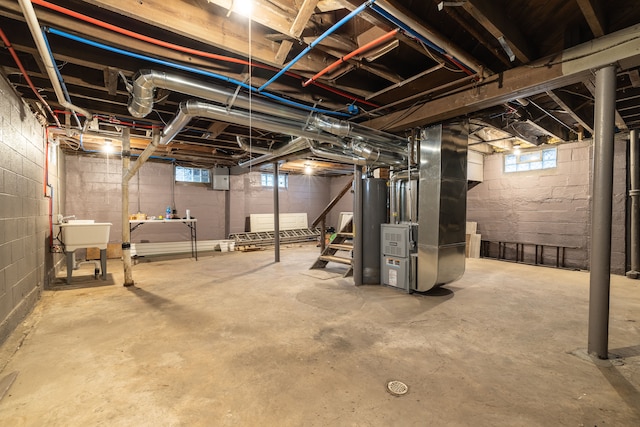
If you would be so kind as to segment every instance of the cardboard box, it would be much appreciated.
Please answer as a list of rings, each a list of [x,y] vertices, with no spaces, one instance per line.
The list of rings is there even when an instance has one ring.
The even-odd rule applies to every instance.
[[[107,246],[107,259],[122,259],[122,248],[120,243],[109,243]],[[89,260],[93,260],[100,259],[100,250],[97,248],[87,248],[87,252],[86,259]]]

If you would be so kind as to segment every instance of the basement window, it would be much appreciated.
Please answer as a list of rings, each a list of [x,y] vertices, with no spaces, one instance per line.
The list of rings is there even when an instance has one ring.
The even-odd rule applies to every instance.
[[[175,166],[175,181],[185,183],[210,183],[211,181],[210,171],[208,169],[194,168],[189,167]]]
[[[261,187],[274,187],[274,175],[271,173],[261,173]],[[288,175],[284,174],[279,174],[278,179],[279,180],[278,185],[279,188],[288,188]]]
[[[527,171],[548,169],[557,167],[557,147],[534,151],[526,151],[519,154],[508,154],[504,156],[504,172],[506,173]]]

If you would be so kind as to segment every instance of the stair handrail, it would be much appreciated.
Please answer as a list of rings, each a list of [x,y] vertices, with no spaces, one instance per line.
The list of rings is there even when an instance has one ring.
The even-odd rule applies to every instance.
[[[348,191],[352,187],[353,177],[336,196],[331,201],[327,206],[313,222],[312,224],[312,228],[316,227],[320,222],[321,224],[320,242],[321,248],[321,253],[325,248],[325,239],[324,235],[326,231],[326,217],[328,214]]]

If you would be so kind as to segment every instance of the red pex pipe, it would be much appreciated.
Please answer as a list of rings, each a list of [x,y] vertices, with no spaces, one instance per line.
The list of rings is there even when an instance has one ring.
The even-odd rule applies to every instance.
[[[32,90],[40,102],[44,105],[47,110],[51,115],[55,121],[57,126],[60,127],[61,125],[59,121],[49,105],[41,95],[33,83],[24,67],[22,63],[3,30],[0,27],[0,37],[9,51],[15,62],[25,79],[29,86]]]
[[[44,0],[31,0],[33,4],[46,8],[71,17],[109,30],[133,38],[152,44],[173,50],[189,54],[216,60],[244,65],[260,68],[272,71],[279,71],[278,68],[263,64],[253,62],[194,49],[146,36],[82,14],[74,11],[48,2]],[[375,107],[379,107],[378,105],[326,85],[320,84],[316,85],[323,89],[356,102]],[[287,72],[286,75],[300,79],[304,78],[296,73]]]
[[[315,75],[303,83],[303,88],[310,84],[323,75],[337,67],[344,62],[361,53],[365,52],[394,37],[399,31],[399,29],[395,29],[377,38],[366,44],[346,55],[340,58],[333,63],[326,67]]]

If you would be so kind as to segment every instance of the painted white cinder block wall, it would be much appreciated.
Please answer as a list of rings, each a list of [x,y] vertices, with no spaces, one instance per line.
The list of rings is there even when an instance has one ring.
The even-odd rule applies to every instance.
[[[558,166],[554,169],[504,174],[503,169],[503,154],[496,154],[485,157],[484,182],[468,191],[467,220],[478,222],[478,230],[483,240],[532,243],[567,246],[566,266],[584,269],[589,269],[589,252],[591,221],[591,184],[593,149],[591,140],[558,146]],[[615,150],[612,244],[612,272],[622,275],[625,271],[625,217],[626,189],[626,142],[616,140]]]

